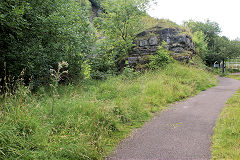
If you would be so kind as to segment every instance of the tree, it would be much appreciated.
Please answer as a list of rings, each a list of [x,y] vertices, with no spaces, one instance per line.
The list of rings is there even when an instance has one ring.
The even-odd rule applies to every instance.
[[[230,41],[227,37],[223,36],[218,36],[221,31],[221,30],[218,24],[209,20],[208,19],[205,23],[201,22],[196,22],[192,21],[184,22],[184,26],[190,29],[193,33],[193,41],[195,42],[197,51],[200,50],[201,54],[201,58],[205,61],[207,65],[211,66],[214,62],[218,61],[220,63],[222,60],[223,64],[223,73],[224,71],[224,65],[225,61],[229,58],[238,57],[240,54],[240,48],[239,41],[235,40],[236,41]],[[204,38],[205,36],[204,41],[203,40],[203,36]],[[207,43],[207,48],[206,46]]]
[[[81,76],[81,64],[84,60],[84,59],[90,52],[92,38],[91,37],[91,31],[85,10],[80,4],[74,0],[60,0],[56,1],[48,0],[24,0],[20,1],[10,0],[2,0],[0,4],[0,38],[1,36],[0,45],[1,48],[0,53],[0,78],[4,78],[3,63],[6,62],[7,66],[7,74],[15,77],[19,75],[22,69],[26,68],[26,72],[25,74],[26,78],[32,77],[33,82],[37,86],[44,83],[48,83],[49,75],[49,71],[52,67],[56,69],[58,62],[65,61],[69,62],[69,76],[74,77]]]
[[[143,27],[141,22],[142,16],[145,12],[146,7],[149,2],[150,1],[142,0],[107,0],[109,1],[104,1],[101,5],[105,11],[100,18],[96,18],[95,21],[95,25],[108,40],[111,49],[110,54],[114,53],[114,58],[117,66],[121,66],[121,64],[124,64],[123,61],[127,55],[129,50],[131,49],[133,45],[133,41],[136,35]]]
[[[221,28],[220,28],[218,23],[214,22],[209,20],[205,21],[205,23],[197,21],[197,22],[191,20],[187,22],[184,22],[184,25],[191,29],[191,30],[193,33],[199,31],[203,32],[205,36],[205,39],[208,44],[208,48],[210,48],[214,46],[214,39],[219,36],[219,35],[221,32]]]
[[[217,58],[219,62],[222,61],[223,63],[222,67],[223,66],[222,71],[224,74],[224,71],[225,61],[232,58],[237,57],[240,55],[240,43],[237,41],[230,41],[227,37],[223,36],[219,37],[216,37],[215,40],[214,50]]]
[[[193,33],[192,38],[192,39],[195,44],[196,51],[199,56],[203,59],[206,58],[204,57],[207,52],[208,52],[208,47],[207,49],[208,44],[205,39],[205,34],[201,31],[197,31]]]

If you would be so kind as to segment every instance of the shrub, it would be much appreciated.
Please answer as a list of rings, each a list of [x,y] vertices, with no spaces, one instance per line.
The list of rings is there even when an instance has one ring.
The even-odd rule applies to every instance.
[[[160,46],[158,50],[156,55],[151,56],[150,59],[149,68],[152,69],[157,69],[161,67],[163,67],[170,63],[170,62],[174,60],[173,59],[170,55],[169,51],[165,48],[162,46]]]
[[[142,17],[146,8],[144,6],[148,5],[148,1],[128,0],[112,0],[110,1],[104,1],[101,6],[105,12],[101,14],[101,16],[94,19],[94,23],[96,27],[102,35],[104,35],[107,40],[107,44],[111,49],[111,53],[113,57],[114,62],[118,68],[118,69],[122,69],[122,65],[126,57],[128,57],[128,53],[132,48],[134,46],[133,41],[136,35],[142,30],[143,26],[142,21]]]
[[[57,69],[58,62],[63,61],[67,61],[69,64],[69,74],[72,78],[81,76],[81,64],[86,56],[90,53],[92,41],[91,31],[85,10],[80,4],[80,3],[74,0],[60,0],[56,1],[46,0],[22,0],[24,1],[3,0],[0,4],[1,11],[0,22],[0,38],[1,36],[0,45],[0,68],[2,68],[2,64],[6,61],[7,71],[8,75],[16,76],[19,75],[22,69],[26,68],[25,77],[31,77],[35,86],[38,86],[49,81],[49,69]],[[0,78],[3,78],[5,74],[2,69],[0,69]]]
[[[109,43],[107,39],[101,39],[103,40],[98,40],[96,43],[95,50],[94,50],[92,55],[89,58],[90,64],[92,69],[91,73],[91,77],[94,79],[105,79],[109,76],[115,75],[117,72],[117,66],[115,62],[114,55],[114,51],[113,53],[112,47]]]

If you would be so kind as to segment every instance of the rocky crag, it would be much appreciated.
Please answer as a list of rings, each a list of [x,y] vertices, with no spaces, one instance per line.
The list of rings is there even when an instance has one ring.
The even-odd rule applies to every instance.
[[[166,47],[170,52],[174,59],[181,61],[185,61],[188,62],[196,52],[195,49],[191,36],[185,33],[180,29],[176,28],[165,28],[158,26],[152,28],[142,32],[138,34],[134,42],[135,46],[129,54],[128,61],[129,65],[135,67],[139,64],[142,65],[142,64],[146,64],[149,60],[149,55],[153,55],[157,53],[158,48],[162,43],[164,41],[167,43]]]

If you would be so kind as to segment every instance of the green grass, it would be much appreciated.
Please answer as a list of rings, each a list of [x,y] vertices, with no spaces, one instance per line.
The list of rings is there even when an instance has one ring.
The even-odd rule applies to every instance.
[[[214,130],[214,135],[212,141],[213,142],[212,147],[212,159],[215,160],[222,160],[220,159],[229,160],[239,160],[240,158],[240,90],[238,90],[236,94],[231,97],[228,101],[221,114]],[[233,75],[229,75],[228,77],[240,80],[240,76]]]
[[[59,96],[54,98],[42,89],[36,94],[29,94],[27,88],[21,88],[18,93],[7,98],[1,98],[0,131],[0,159],[98,159],[102,159],[110,153],[122,139],[124,139],[134,128],[141,127],[143,123],[150,119],[155,113],[166,108],[168,104],[181,100],[194,95],[201,91],[213,86],[217,83],[215,75],[199,69],[174,63],[169,65],[163,69],[158,71],[150,71],[140,75],[131,78],[124,76],[112,77],[105,81],[90,80],[76,85],[63,86],[58,89]],[[51,113],[53,107],[53,116]]]
[[[226,77],[235,79],[240,80],[240,75],[229,75]]]

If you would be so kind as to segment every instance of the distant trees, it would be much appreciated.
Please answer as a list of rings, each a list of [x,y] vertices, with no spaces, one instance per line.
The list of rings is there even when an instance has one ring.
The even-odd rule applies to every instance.
[[[189,27],[193,33],[199,31],[203,32],[205,36],[205,40],[208,44],[209,49],[210,48],[214,46],[214,38],[218,37],[221,32],[221,29],[218,23],[208,20],[204,22],[198,22],[197,20],[197,22],[190,20],[189,22],[185,22],[184,25]]]
[[[197,50],[199,47],[200,55],[207,65],[211,66],[216,61],[220,62],[222,61],[223,63],[229,58],[240,56],[240,43],[238,43],[238,41],[229,40],[228,38],[224,36],[220,36],[221,30],[219,26],[216,22],[213,22],[208,20],[205,22],[199,22],[189,21],[184,23],[184,26],[190,29],[193,33],[193,40],[195,41]],[[207,48],[206,46],[207,43]]]

